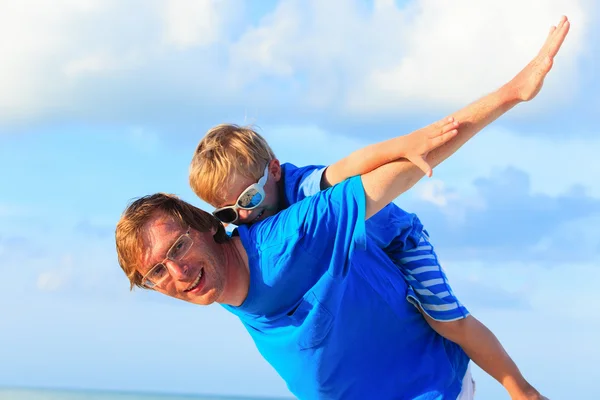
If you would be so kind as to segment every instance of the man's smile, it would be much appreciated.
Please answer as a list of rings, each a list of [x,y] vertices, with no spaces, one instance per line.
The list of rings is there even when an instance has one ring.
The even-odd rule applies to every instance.
[[[205,280],[202,279],[204,275],[203,272],[203,267],[202,270],[201,268],[197,277],[191,285],[186,289],[183,291],[187,293],[192,291],[196,289],[202,285],[199,284]]]

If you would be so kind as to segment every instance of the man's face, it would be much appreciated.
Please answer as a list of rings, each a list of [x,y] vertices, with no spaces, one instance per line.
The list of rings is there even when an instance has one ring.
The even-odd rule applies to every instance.
[[[279,197],[278,182],[280,178],[281,168],[278,160],[271,160],[268,178],[264,187],[265,197],[259,206],[251,210],[237,208],[238,218],[235,225],[250,224],[257,222],[275,214],[279,211]],[[254,179],[245,177],[238,174],[234,174],[230,181],[229,186],[226,190],[227,195],[224,202],[214,206],[217,208],[235,204],[241,194],[250,186],[258,182]]]
[[[137,271],[144,276],[158,263],[162,263],[168,270],[168,276],[154,289],[168,296],[196,304],[206,305],[218,302],[224,292],[226,281],[226,268],[223,255],[220,246],[213,239],[214,232],[199,232],[193,229],[189,229],[189,237],[193,242],[189,250],[179,261],[167,259],[167,253],[182,235],[186,235],[187,229],[182,227],[171,218],[158,212],[144,227],[142,232],[143,250],[140,269]]]

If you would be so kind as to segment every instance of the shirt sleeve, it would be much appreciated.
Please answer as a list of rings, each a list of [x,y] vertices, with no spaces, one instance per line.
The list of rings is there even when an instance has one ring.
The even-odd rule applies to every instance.
[[[298,168],[290,164],[285,164],[283,169],[284,175],[283,180],[285,188],[284,192],[285,196],[285,202],[286,206],[294,204],[320,192],[321,177],[326,167],[317,165],[311,165]]]
[[[415,248],[420,239],[423,227],[415,214],[411,214],[406,212],[393,203],[391,203],[366,221],[366,228],[369,238],[380,248],[385,251],[393,261],[399,262],[398,255],[402,255],[404,251]],[[291,164],[284,163],[285,207],[303,200],[320,192],[321,188],[321,180],[326,167],[317,165],[310,165],[298,168]]]
[[[369,236],[378,247],[384,250],[393,261],[399,261],[395,259],[398,253],[415,248],[419,242],[423,231],[423,226],[416,214],[408,213],[400,208],[395,203],[391,203],[367,220],[366,227]]]
[[[321,191],[321,184],[322,176],[326,168],[327,167],[316,167],[311,171],[304,175],[304,179],[300,183],[298,193],[298,201],[316,194]]]

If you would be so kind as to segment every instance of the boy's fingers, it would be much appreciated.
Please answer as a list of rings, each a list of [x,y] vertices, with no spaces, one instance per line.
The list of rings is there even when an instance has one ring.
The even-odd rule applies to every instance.
[[[441,127],[439,132],[436,134],[441,135],[442,135],[454,129],[458,128],[460,122],[453,120],[445,124]]]
[[[431,148],[435,148],[438,147],[448,141],[454,137],[458,134],[458,130],[456,129],[452,129],[452,130],[445,132],[434,138],[430,139],[431,141]]]
[[[447,117],[445,118],[440,120],[433,124],[432,125],[432,126],[436,126],[443,130],[445,126],[449,125],[453,123],[454,123],[454,117]]]

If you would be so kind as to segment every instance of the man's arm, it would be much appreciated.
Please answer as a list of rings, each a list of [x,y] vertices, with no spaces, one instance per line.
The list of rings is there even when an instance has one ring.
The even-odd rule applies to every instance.
[[[518,74],[509,82],[493,93],[451,115],[461,123],[456,137],[438,147],[427,155],[427,161],[434,168],[454,153],[478,132],[519,103],[533,99],[542,88],[544,79],[552,67],[554,58],[559,50],[569,30],[570,24],[566,17],[562,17],[558,26],[552,28],[545,43],[536,57]],[[415,165],[406,160],[397,160],[381,166],[371,172],[361,175],[367,199],[366,218],[370,217],[401,194],[411,188],[422,178],[423,174]],[[437,129],[435,123],[418,131]]]
[[[439,334],[449,340],[459,345],[474,363],[504,386],[513,400],[522,399],[540,400],[545,399],[523,376],[496,336],[482,323],[471,315],[465,318],[451,323],[436,321],[423,312],[422,313],[429,325]]]

